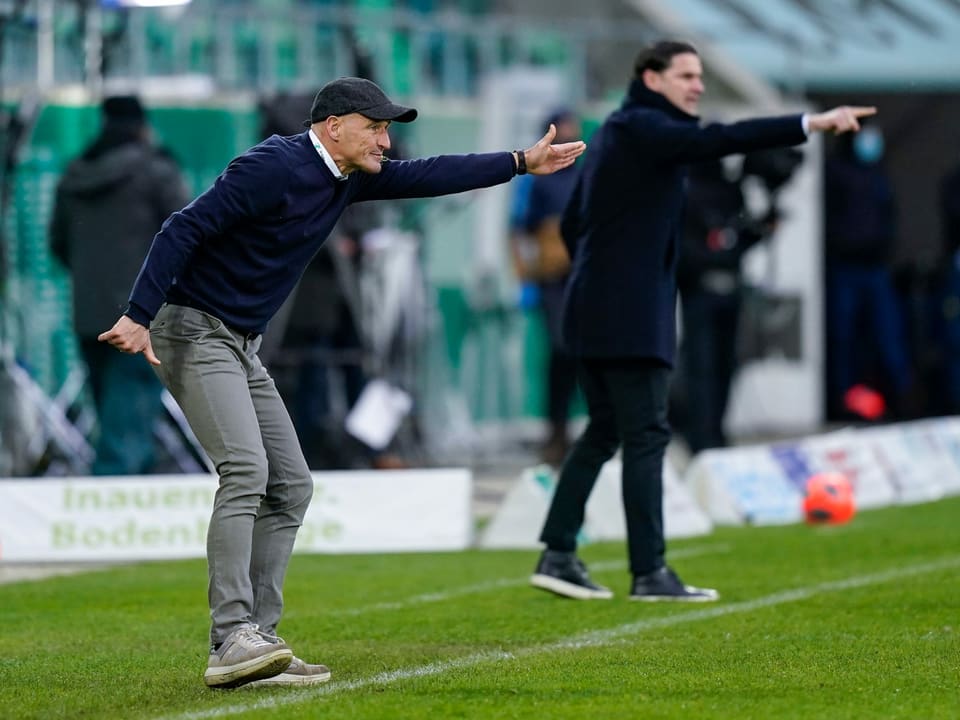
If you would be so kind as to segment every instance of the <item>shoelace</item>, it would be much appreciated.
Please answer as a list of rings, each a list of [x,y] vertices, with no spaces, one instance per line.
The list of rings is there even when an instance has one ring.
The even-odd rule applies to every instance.
[[[667,567],[666,569],[668,577],[681,586],[685,586],[677,574],[671,568]]]
[[[263,647],[273,644],[262,637],[257,625],[253,625],[248,628],[244,628],[242,632],[238,634],[237,640],[242,642],[249,647]]]
[[[259,629],[259,626],[254,626],[256,632],[260,637],[264,639],[271,644],[284,643],[283,639],[281,637],[267,633]]]
[[[586,565],[580,558],[576,557],[573,564],[581,580],[586,583],[593,584],[593,582],[589,575]]]

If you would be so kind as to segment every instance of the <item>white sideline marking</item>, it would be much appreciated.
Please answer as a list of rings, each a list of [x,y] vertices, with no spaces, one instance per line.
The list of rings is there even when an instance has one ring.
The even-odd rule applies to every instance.
[[[398,601],[378,603],[330,612],[330,616],[356,616],[372,612],[404,609],[422,604],[445,601],[449,599],[511,587],[526,586],[529,581],[529,575],[522,578],[507,578],[464,586],[447,591],[422,594]],[[681,558],[730,552],[730,546],[726,544],[713,544],[679,549],[669,553],[670,558]],[[627,568],[624,560],[593,563],[589,563],[589,571],[603,571]]]
[[[361,689],[371,686],[385,685],[404,680],[436,675],[489,662],[505,661],[523,657],[549,654],[559,649],[571,649],[609,645],[647,630],[672,626],[761,609],[806,599],[822,594],[879,584],[907,577],[960,567],[960,556],[952,556],[936,561],[910,567],[893,568],[879,572],[787,590],[750,600],[628,623],[604,630],[589,631],[550,643],[518,649],[512,652],[494,651],[480,653],[412,668],[400,669],[350,681],[334,682],[319,687],[299,689],[259,698],[250,702],[201,711],[194,711],[172,716],[165,716],[165,720],[204,720],[264,709],[272,709],[305,702],[329,695]]]

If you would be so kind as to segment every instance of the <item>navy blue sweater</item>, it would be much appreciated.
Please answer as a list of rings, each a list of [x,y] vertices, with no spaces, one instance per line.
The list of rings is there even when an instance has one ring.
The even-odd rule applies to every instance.
[[[234,159],[211,187],[183,209],[168,218],[155,238],[133,286],[126,315],[147,327],[164,302],[189,306],[210,313],[237,331],[260,334],[294,287],[305,268],[326,240],[347,204],[370,200],[427,197],[461,192],[508,182],[514,175],[514,161],[510,152],[464,155],[449,155],[417,160],[386,162],[378,174],[355,172],[342,181],[335,178],[305,133],[287,137],[273,136]]]

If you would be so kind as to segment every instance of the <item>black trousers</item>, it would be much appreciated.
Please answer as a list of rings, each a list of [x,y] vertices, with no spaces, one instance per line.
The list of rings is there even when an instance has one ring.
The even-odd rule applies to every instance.
[[[665,550],[662,515],[662,478],[664,454],[671,435],[667,415],[670,369],[659,361],[643,358],[581,359],[579,377],[589,414],[589,424],[562,466],[557,487],[540,538],[550,550],[571,551],[576,550],[576,539],[584,520],[586,504],[602,465],[623,445],[622,493],[627,530],[630,571],[635,575],[646,574],[663,567]]]

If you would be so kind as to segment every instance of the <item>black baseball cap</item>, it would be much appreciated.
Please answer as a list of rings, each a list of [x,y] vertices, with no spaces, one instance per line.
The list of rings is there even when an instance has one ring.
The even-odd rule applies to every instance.
[[[311,109],[310,120],[304,121],[304,126],[309,127],[312,123],[324,121],[327,117],[358,113],[373,120],[387,120],[406,123],[415,120],[419,112],[415,109],[392,103],[382,89],[370,80],[356,77],[342,77],[325,84],[316,95]]]

